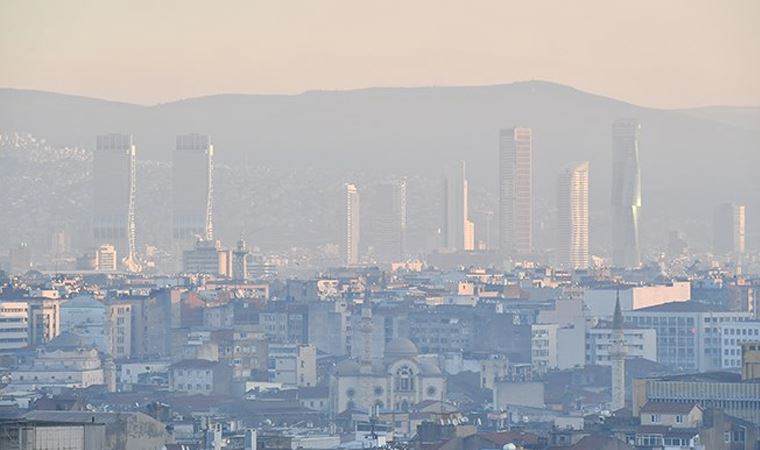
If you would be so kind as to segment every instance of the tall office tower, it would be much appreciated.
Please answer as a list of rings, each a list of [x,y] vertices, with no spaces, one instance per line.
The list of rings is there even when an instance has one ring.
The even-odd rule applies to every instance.
[[[641,126],[637,119],[619,119],[614,122],[612,129],[613,140],[612,147],[612,190],[611,201],[612,223],[612,262],[615,267],[630,268],[639,267],[641,262],[640,253],[639,232],[640,210],[642,205],[641,192],[641,182],[638,140]]]
[[[474,224],[469,220],[468,209],[468,182],[466,176],[464,160],[446,164],[444,184],[444,222],[443,233],[445,249],[452,251],[474,249]]]
[[[570,269],[587,269],[589,264],[589,162],[582,162],[569,165],[563,169],[559,176],[558,183],[558,193],[557,206],[558,210],[557,225],[558,235],[557,239],[558,265],[563,268]]]
[[[173,154],[173,172],[172,176],[173,192],[173,235],[175,246],[175,254],[178,260],[183,251],[192,248],[198,238],[213,242],[213,191],[214,149],[209,136],[197,134],[189,134],[176,137],[176,148]]]
[[[344,207],[342,246],[341,249],[345,265],[349,266],[358,264],[359,260],[360,224],[360,212],[359,193],[356,185],[347,183],[343,185]]]
[[[499,156],[499,239],[501,251],[505,254],[514,256],[529,255],[532,251],[532,130],[527,128],[500,129]]]
[[[138,273],[142,268],[136,256],[135,213],[136,169],[136,149],[131,135],[109,134],[97,137],[96,150],[94,155],[93,237],[95,246],[106,244],[113,244],[118,254],[126,255],[122,262],[125,270]]]
[[[713,226],[714,240],[713,246],[715,254],[739,256],[745,253],[745,230],[746,226],[745,205],[738,205],[727,203],[716,206],[714,210]]]
[[[612,378],[611,382],[612,390],[612,396],[610,410],[617,411],[625,407],[625,362],[626,352],[624,331],[623,327],[624,323],[620,305],[619,292],[617,293],[616,302],[613,319],[612,334],[610,345],[609,356],[611,363],[611,369]]]
[[[390,262],[402,260],[406,253],[405,245],[406,223],[406,178],[383,183],[377,187],[375,206],[376,217],[375,222],[377,226],[375,246],[378,260],[382,262]]]
[[[232,278],[235,280],[246,280],[248,277],[248,260],[250,257],[250,252],[242,235],[232,253]]]

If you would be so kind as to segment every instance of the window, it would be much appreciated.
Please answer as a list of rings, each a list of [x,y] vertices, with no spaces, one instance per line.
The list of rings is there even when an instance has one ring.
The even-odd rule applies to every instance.
[[[397,370],[396,375],[396,390],[400,392],[408,392],[414,390],[414,381],[412,369],[407,366],[402,366]]]
[[[725,432],[724,433],[724,443],[730,443],[731,441],[731,432],[729,431]]]
[[[683,423],[683,416],[681,415],[677,415],[675,419],[676,423],[680,424]]]
[[[653,423],[659,423],[660,421],[660,416],[655,414],[652,414],[650,417],[650,422]]]

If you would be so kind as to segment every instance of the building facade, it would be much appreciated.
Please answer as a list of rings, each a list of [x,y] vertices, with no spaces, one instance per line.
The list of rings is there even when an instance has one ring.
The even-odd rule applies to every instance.
[[[569,270],[580,269],[587,269],[589,265],[589,162],[583,162],[570,165],[563,169],[558,179],[557,216],[557,260],[558,266]]]
[[[612,216],[612,263],[614,267],[631,268],[640,267],[641,261],[639,234],[640,212],[642,206],[641,187],[641,179],[638,142],[641,125],[637,119],[619,119],[614,122],[612,129],[612,202],[611,206]]]
[[[527,128],[500,129],[499,148],[499,237],[501,250],[509,255],[529,255],[532,251],[532,198],[533,194],[532,177],[532,130]]]

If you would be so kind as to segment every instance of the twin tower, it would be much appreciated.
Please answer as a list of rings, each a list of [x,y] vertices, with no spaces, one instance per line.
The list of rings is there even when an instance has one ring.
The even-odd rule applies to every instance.
[[[136,253],[136,227],[135,223],[137,184],[136,149],[131,135],[109,134],[97,137],[94,155],[92,241],[96,247],[109,244],[113,245],[118,255],[123,257],[120,261],[119,268],[131,272],[139,272],[142,268]],[[199,239],[213,240],[213,198],[214,150],[209,136],[197,134],[177,136],[175,150],[173,154],[172,192],[173,218],[172,233],[176,258]]]

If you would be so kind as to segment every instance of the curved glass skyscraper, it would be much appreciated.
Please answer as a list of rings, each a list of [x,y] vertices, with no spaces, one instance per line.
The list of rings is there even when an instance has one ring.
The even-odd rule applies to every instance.
[[[640,253],[639,232],[640,210],[642,205],[641,194],[641,177],[638,144],[638,139],[641,126],[637,119],[619,119],[614,122],[612,132],[613,137],[612,152],[612,196],[611,200],[612,222],[612,246],[613,250],[612,261],[614,267],[631,268],[639,267],[641,262]]]

